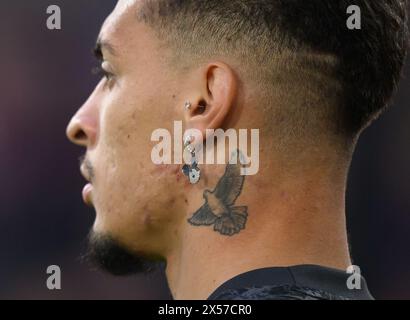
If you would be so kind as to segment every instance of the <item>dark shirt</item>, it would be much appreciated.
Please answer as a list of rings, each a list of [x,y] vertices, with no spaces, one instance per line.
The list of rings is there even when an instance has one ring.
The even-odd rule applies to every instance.
[[[361,276],[361,289],[349,289],[347,285],[348,279],[351,275],[343,271],[319,266],[309,265],[299,265],[301,266],[268,268],[251,271],[240,275],[226,282],[213,292],[207,300],[373,300],[373,298],[368,290],[365,279]]]

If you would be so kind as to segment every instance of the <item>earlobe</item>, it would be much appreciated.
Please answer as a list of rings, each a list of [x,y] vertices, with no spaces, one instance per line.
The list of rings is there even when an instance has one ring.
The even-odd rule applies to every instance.
[[[200,130],[205,138],[206,136],[206,130],[211,128],[215,130],[221,128],[225,122],[235,103],[237,95],[237,79],[231,67],[223,63],[215,63],[209,64],[204,71],[203,78],[204,80],[199,82],[201,86],[202,99],[199,100],[191,104],[190,108],[188,108],[186,118],[188,127],[194,129]]]

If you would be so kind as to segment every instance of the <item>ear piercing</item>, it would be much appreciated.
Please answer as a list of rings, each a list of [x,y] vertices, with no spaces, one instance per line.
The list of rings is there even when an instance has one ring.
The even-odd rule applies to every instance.
[[[200,181],[201,173],[200,169],[199,169],[196,157],[196,153],[195,146],[192,144],[194,140],[194,138],[191,134],[184,139],[184,150],[188,151],[191,155],[191,165],[185,164],[182,169],[182,171],[188,178],[191,184],[196,184]],[[186,101],[184,107],[184,109],[188,111],[192,109],[192,104],[190,101]]]
[[[185,164],[182,169],[182,172],[188,177],[191,184],[196,184],[200,181],[201,173],[200,169],[199,169],[196,157],[195,147],[192,144],[194,137],[190,135],[185,138],[184,143],[184,149],[188,151],[191,155],[191,165]]]
[[[188,102],[185,102],[185,106],[184,107],[186,111],[187,109],[187,111],[191,109],[192,107],[192,103],[190,101],[186,101]]]

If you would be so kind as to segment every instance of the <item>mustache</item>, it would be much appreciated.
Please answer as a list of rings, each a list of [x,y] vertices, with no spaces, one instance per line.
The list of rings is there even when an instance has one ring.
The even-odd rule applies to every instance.
[[[95,174],[93,166],[91,162],[86,155],[83,155],[79,157],[79,163],[80,167],[84,166],[85,171],[86,170],[88,177],[90,180],[91,183],[94,180]]]

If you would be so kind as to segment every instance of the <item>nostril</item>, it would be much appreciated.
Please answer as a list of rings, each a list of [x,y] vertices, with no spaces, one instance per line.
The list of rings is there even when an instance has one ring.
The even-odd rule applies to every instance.
[[[71,142],[77,145],[85,147],[91,145],[93,145],[96,141],[96,126],[93,121],[88,118],[80,118],[78,117],[71,121],[67,129],[67,136]]]
[[[82,130],[78,130],[75,135],[75,137],[74,135],[75,140],[79,141],[84,140],[86,139],[86,135],[84,131]]]

